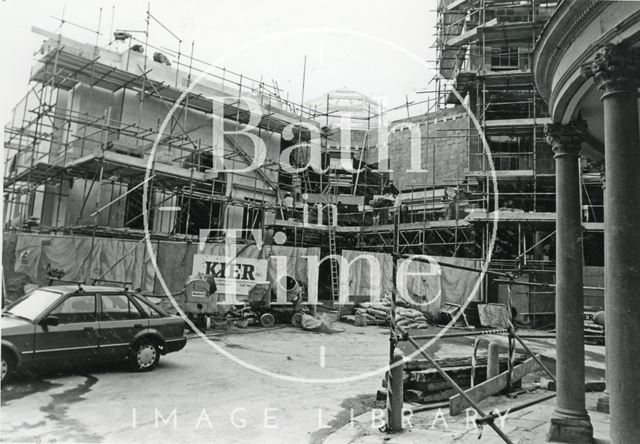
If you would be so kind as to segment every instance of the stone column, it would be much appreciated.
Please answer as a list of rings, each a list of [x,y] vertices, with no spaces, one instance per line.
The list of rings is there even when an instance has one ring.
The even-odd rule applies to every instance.
[[[593,77],[601,93],[604,112],[605,168],[606,183],[605,198],[605,331],[611,431],[611,444],[638,442],[640,438],[640,225],[640,136],[638,118],[638,88],[640,81],[640,52],[621,45],[607,45],[590,66],[585,68],[585,76]]]
[[[609,406],[609,372],[607,369],[605,375],[606,384],[605,389],[601,396],[598,399],[596,406],[596,410],[599,412],[608,414],[610,413]],[[603,195],[603,209],[607,208],[606,199],[606,178],[604,174],[604,168],[601,173],[603,184],[602,183]],[[604,267],[606,271],[607,266],[605,257]],[[606,348],[605,346],[605,363],[606,361]],[[606,289],[606,278],[605,280],[604,286]],[[604,248],[606,252],[606,241],[605,243]]]
[[[549,440],[559,442],[587,442],[592,439],[593,431],[585,406],[585,378],[583,276],[583,230],[581,220],[579,163],[581,138],[579,132],[578,122],[567,125],[549,125],[545,127],[546,139],[553,147],[556,169],[556,340],[557,358],[556,367],[557,389],[556,407],[551,422]]]

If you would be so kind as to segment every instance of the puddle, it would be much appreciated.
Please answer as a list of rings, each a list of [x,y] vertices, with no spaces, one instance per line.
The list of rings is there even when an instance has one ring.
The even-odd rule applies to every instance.
[[[25,380],[23,381],[16,381],[7,386],[2,388],[2,398],[1,405],[5,406],[14,400],[22,398],[26,396],[47,391],[57,387],[60,387],[64,384],[56,383],[44,380]]]

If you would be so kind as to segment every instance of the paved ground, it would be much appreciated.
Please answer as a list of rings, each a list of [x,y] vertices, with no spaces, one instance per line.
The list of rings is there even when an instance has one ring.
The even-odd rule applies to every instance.
[[[152,373],[130,373],[123,369],[88,369],[76,374],[49,375],[21,380],[2,390],[1,440],[13,442],[149,442],[218,442],[222,443],[259,442],[300,442],[319,441],[331,430],[316,430],[322,426],[339,417],[347,423],[351,406],[357,415],[371,406],[382,376],[372,376],[363,380],[339,384],[309,384],[281,381],[249,370],[220,355],[200,339],[190,340],[183,351],[163,357],[158,367]],[[304,332],[290,328],[216,337],[216,343],[240,358],[280,374],[311,378],[334,378],[351,376],[366,370],[373,371],[384,364],[389,349],[384,329],[344,326],[349,332],[328,335]],[[160,417],[156,426],[156,410],[167,419],[176,408],[176,429],[172,418],[165,425]],[[324,368],[321,364],[321,346],[324,346]]]
[[[325,440],[324,444],[411,444],[416,443],[503,444],[504,442],[491,427],[485,426],[481,430],[474,425],[475,418],[471,412],[468,417],[463,413],[454,417],[449,416],[447,407],[405,417],[405,428],[402,432],[394,434],[383,433],[378,430],[378,424],[371,414],[365,413],[333,433]],[[515,399],[504,397],[490,397],[480,403],[480,408],[488,412],[497,408],[503,416],[495,422],[513,443],[520,444],[538,444],[547,442],[550,420],[554,407],[554,399],[513,412],[504,411],[544,396],[550,392],[540,390],[533,393],[524,394]],[[594,432],[594,444],[604,444],[609,443],[608,439],[610,427],[609,416],[595,411],[597,399],[602,393],[587,393],[587,406]]]
[[[222,356],[201,339],[190,340],[183,351],[163,357],[158,368],[150,373],[131,373],[121,368],[95,368],[23,378],[2,390],[1,439],[6,442],[140,442],[301,443],[305,442],[318,443],[362,413],[369,412],[375,407],[374,396],[384,374],[380,373],[358,380],[336,384],[290,382],[256,373]],[[388,359],[387,330],[375,327],[360,328],[338,323],[346,332],[333,334],[309,333],[287,327],[266,331],[246,330],[213,337],[214,342],[238,358],[277,374],[306,378],[346,378],[379,369]],[[474,338],[457,338],[439,343],[430,350],[438,356],[470,356]],[[603,347],[595,347],[586,354],[598,367],[603,357]],[[533,341],[534,351],[550,353],[549,341]],[[601,369],[592,368],[595,377],[601,376]]]

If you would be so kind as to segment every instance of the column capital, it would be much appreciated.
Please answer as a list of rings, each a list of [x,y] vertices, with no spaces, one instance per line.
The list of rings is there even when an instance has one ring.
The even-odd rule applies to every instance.
[[[553,123],[545,125],[544,130],[547,143],[552,146],[554,153],[554,157],[567,156],[572,156],[579,157],[581,149],[581,143],[583,140],[583,135],[586,131],[586,123],[581,120],[577,120],[564,124]]]
[[[608,94],[633,92],[636,93],[640,83],[640,49],[631,49],[622,44],[607,44],[601,51],[595,55],[593,62],[589,65],[582,68],[582,73],[584,77],[593,79],[602,94],[601,98],[605,98]]]

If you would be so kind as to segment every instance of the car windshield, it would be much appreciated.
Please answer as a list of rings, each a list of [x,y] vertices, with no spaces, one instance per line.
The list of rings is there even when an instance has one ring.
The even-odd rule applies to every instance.
[[[45,310],[58,300],[63,295],[60,293],[37,289],[28,295],[18,300],[4,309],[2,314],[9,314],[18,317],[24,318],[33,321]]]

